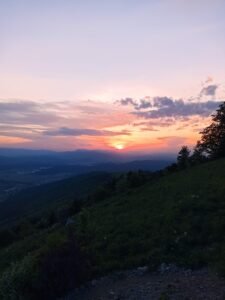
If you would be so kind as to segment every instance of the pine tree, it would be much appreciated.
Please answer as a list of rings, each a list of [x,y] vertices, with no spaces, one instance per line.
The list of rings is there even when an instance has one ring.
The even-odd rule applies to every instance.
[[[198,146],[204,156],[204,154],[208,157],[214,159],[214,158],[223,157],[225,156],[225,102],[219,106],[219,107],[215,115],[212,115],[212,124],[205,128],[201,133],[202,135],[201,140]]]
[[[186,146],[182,146],[182,147],[178,154],[177,159],[177,163],[179,168],[184,169],[182,168],[187,168],[189,165],[190,151],[188,147]]]
[[[203,149],[200,141],[199,140],[193,150],[193,153],[190,158],[191,164],[195,165],[203,162],[207,160],[206,156],[203,153]]]

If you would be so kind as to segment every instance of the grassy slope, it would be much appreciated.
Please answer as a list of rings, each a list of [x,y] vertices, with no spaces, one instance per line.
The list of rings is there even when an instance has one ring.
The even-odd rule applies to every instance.
[[[96,269],[108,271],[115,269],[147,264],[152,265],[157,265],[162,262],[173,262],[192,265],[197,267],[203,264],[218,264],[223,269],[225,242],[225,160],[223,159],[166,176],[155,182],[149,183],[135,190],[131,190],[98,203],[81,213],[78,220],[76,230],[80,236],[83,246],[94,256]]]
[[[66,243],[70,238],[73,229],[90,263],[88,270],[92,275],[101,274],[118,269],[124,269],[147,264],[152,267],[158,267],[162,262],[174,263],[187,266],[197,267],[208,265],[225,273],[225,159],[223,159],[185,170],[156,179],[138,188],[122,188],[123,192],[118,189],[116,194],[110,198],[96,202],[89,206],[84,207],[81,212],[74,216],[75,223],[68,226],[59,223],[44,229],[35,229],[32,234],[23,238],[0,250],[0,288],[4,288],[2,299],[8,299],[12,289],[22,296],[24,285],[33,286],[33,280],[30,276],[30,265],[38,267],[31,274],[45,278],[42,264],[37,263],[37,258],[46,256],[50,258],[55,249],[64,249]],[[71,258],[63,253],[55,270],[54,254],[52,259],[54,273],[60,265],[61,260],[69,262]],[[60,287],[62,279],[59,275],[56,282]],[[65,269],[65,274],[70,274],[71,268]],[[76,187],[72,185],[69,194]],[[67,190],[64,190],[64,196],[67,197]],[[51,284],[51,279],[47,284]],[[72,257],[76,258],[76,254]]]

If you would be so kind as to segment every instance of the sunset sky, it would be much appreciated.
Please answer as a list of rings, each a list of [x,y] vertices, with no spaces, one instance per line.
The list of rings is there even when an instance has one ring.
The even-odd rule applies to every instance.
[[[194,145],[199,137],[199,131],[210,123],[210,116],[225,98],[225,0],[219,0],[89,0],[9,0],[0,2],[0,147],[65,150],[84,149],[97,149],[123,151],[156,152],[176,152],[182,144]]]

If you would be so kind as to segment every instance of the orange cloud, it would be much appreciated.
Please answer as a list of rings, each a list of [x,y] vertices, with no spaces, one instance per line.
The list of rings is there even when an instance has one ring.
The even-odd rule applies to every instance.
[[[16,137],[0,136],[0,142],[1,146],[7,145],[10,144],[18,144],[22,143],[31,142],[31,140],[25,138],[17,137]]]

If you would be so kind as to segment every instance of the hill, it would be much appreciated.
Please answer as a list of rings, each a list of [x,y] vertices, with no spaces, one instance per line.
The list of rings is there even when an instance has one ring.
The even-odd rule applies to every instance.
[[[25,165],[32,166],[36,166],[42,164],[51,166],[66,165],[77,165],[75,164],[84,165],[89,165],[109,163],[120,163],[141,160],[174,161],[175,155],[173,153],[163,154],[157,154],[153,153],[148,155],[144,154],[128,152],[109,151],[97,150],[89,150],[81,149],[72,151],[56,152],[58,151],[42,150],[21,149],[11,148],[0,148],[0,167],[4,167],[8,164],[11,168],[14,165],[20,166]]]
[[[42,213],[48,210],[57,209],[57,206],[68,203],[72,201],[84,196],[94,190],[100,185],[111,179],[111,175],[107,173],[102,172],[96,172],[81,175],[58,181],[29,188],[12,195],[8,200],[0,203],[0,225],[8,225],[23,218]]]
[[[80,240],[83,245],[90,253],[95,255],[97,269],[109,271],[134,266],[146,264],[153,267],[163,262],[173,262],[183,265],[189,265],[196,267],[203,265],[215,265],[219,260],[221,269],[225,268],[225,259],[222,253],[225,248],[225,238],[223,233],[225,228],[225,203],[224,199],[225,193],[224,176],[225,158],[191,168],[173,174],[169,174],[157,180],[149,182],[139,188],[125,191],[94,205],[81,213],[77,221],[77,231],[80,235]],[[88,243],[84,243],[88,238]]]
[[[154,270],[163,264],[169,264],[196,269],[203,267],[208,267],[225,275],[225,239],[224,235],[225,223],[225,192],[224,177],[225,159],[221,159],[172,173],[166,171],[157,173],[153,176],[146,177],[141,173],[130,173],[122,175],[115,181],[102,187],[106,192],[99,197],[91,195],[83,202],[81,209],[68,216],[70,220],[69,225],[62,224],[57,220],[36,220],[21,224],[11,230],[16,237],[0,247],[0,294],[3,299],[8,299],[9,291],[25,295],[23,299],[38,299],[43,298],[43,293],[47,293],[49,299],[55,299],[85,280],[117,270],[128,269],[139,266],[147,265],[150,269]],[[145,178],[141,184],[136,184],[140,178]]]
[[[24,190],[33,186],[38,186],[37,191],[40,185],[71,177],[76,175],[85,174],[93,172],[123,172],[139,170],[154,171],[162,169],[171,164],[172,160],[164,159],[139,160],[121,163],[104,163],[91,165],[66,163],[61,159],[57,159],[53,156],[48,157],[44,156],[28,156],[24,158],[19,156],[15,157],[0,157],[0,202],[8,199],[8,196],[16,193],[21,190]]]

